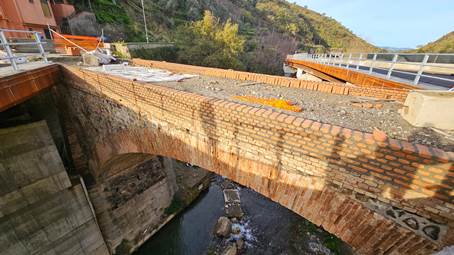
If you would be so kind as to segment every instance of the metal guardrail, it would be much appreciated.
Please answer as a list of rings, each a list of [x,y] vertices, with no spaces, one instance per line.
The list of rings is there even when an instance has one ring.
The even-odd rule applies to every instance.
[[[28,55],[23,56],[16,56],[13,52],[11,46],[18,45],[37,45],[40,52],[39,54],[42,58],[45,63],[49,62],[48,61],[46,55],[47,55],[45,51],[43,46],[47,42],[42,42],[40,36],[41,32],[23,30],[0,29],[0,45],[5,49],[7,56],[5,57],[1,57],[0,59],[6,59],[10,61],[12,67],[15,71],[19,70],[17,59],[22,58]],[[4,32],[25,33],[30,33],[34,35],[35,42],[9,42]],[[35,54],[28,54],[33,55]]]
[[[387,79],[391,79],[393,74],[398,73],[408,75],[412,79],[407,79],[414,85],[419,85],[422,77],[426,77],[432,79],[447,82],[451,82],[454,86],[454,78],[443,77],[434,75],[435,72],[444,76],[454,75],[454,54],[432,53],[423,54],[414,53],[345,53],[336,53],[316,54],[298,53],[300,54],[289,55],[288,58],[298,60],[307,60],[322,64],[340,67],[377,74],[373,71],[381,70]]]

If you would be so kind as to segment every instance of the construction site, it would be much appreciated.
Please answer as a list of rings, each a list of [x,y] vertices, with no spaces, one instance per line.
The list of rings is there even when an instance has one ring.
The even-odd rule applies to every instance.
[[[391,254],[452,254],[454,242],[454,53],[402,53],[364,52],[290,53],[282,62],[282,76],[137,58],[132,52],[167,47],[166,43],[111,42],[102,28],[96,36],[72,34],[70,20],[77,16],[73,6],[65,0],[35,3],[43,15],[32,20],[21,14],[33,8],[20,1],[14,4],[0,3],[0,227],[1,254],[288,254]]]

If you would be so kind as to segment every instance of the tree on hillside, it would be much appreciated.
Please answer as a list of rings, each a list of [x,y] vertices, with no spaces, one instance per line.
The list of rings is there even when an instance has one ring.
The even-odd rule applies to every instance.
[[[238,25],[233,23],[229,20],[223,23],[209,11],[205,11],[203,19],[178,27],[175,37],[176,44],[179,49],[178,56],[180,62],[196,65],[208,66],[226,68],[242,69],[242,64],[238,57],[243,53],[245,41],[242,37],[238,35]]]

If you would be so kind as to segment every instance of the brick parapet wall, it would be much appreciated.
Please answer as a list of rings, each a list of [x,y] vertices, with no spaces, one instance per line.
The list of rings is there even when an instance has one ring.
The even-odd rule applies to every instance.
[[[293,78],[254,73],[223,69],[196,66],[181,64],[157,61],[138,59],[133,59],[132,63],[136,65],[149,67],[166,69],[174,72],[191,73],[216,77],[261,82],[273,85],[288,87],[299,88],[327,93],[343,95],[361,96],[372,97],[380,99],[393,99],[404,102],[408,94],[408,89],[389,88],[363,87],[347,86],[340,83],[320,82],[300,80]]]
[[[256,190],[261,193],[297,212],[347,241],[362,246],[359,239],[352,237],[337,226],[334,214],[325,219],[316,217],[318,209],[335,208],[342,211],[342,205],[333,202],[326,206],[324,201],[333,201],[333,190],[339,195],[336,199],[346,195],[361,201],[369,199],[378,200],[435,221],[448,226],[447,235],[440,243],[444,245],[454,243],[453,229],[454,217],[454,207],[452,203],[453,168],[454,154],[425,146],[392,139],[382,140],[371,134],[295,117],[282,112],[176,90],[147,83],[137,82],[67,66],[64,71],[70,88],[115,102],[131,110],[151,125],[142,130],[156,129],[161,134],[154,137],[146,133],[151,131],[134,131],[134,127],[122,124],[123,128],[106,131],[98,137],[97,144],[104,145],[96,149],[97,158],[90,158],[98,162],[98,168],[112,156],[107,156],[115,151],[120,152],[124,146],[124,152],[150,150],[145,147],[159,148],[164,155],[199,165]],[[321,203],[310,205],[306,195],[293,194],[290,187],[302,186],[312,190],[311,203]],[[366,212],[364,208],[353,203],[346,212]],[[374,213],[359,217],[363,219],[378,219]],[[406,233],[400,241],[409,239],[416,240]],[[416,246],[430,246],[425,242],[416,242]],[[118,141],[112,144],[106,142],[118,136]],[[195,151],[174,149],[192,147]],[[93,116],[99,123],[103,116]],[[206,156],[218,158],[215,163]],[[395,232],[389,225],[386,231]],[[102,124],[97,130],[107,129]],[[109,118],[106,123],[117,120]],[[132,144],[128,139],[136,139]],[[352,216],[353,223],[358,219]]]
[[[271,165],[279,164],[281,169],[323,178],[334,185],[344,189],[348,189],[385,202],[394,203],[398,206],[445,223],[453,219],[454,211],[452,186],[454,182],[454,153],[443,151],[439,149],[392,139],[380,141],[371,134],[304,119],[273,110],[254,107],[243,104],[175,90],[149,84],[145,87],[139,82],[134,82],[111,76],[104,75],[71,67],[68,80],[84,79],[91,86],[85,87],[78,82],[72,82],[72,86],[91,91],[95,91],[124,104],[146,116],[171,124],[184,130],[193,130],[214,140],[218,146],[236,146],[245,151],[245,156],[253,160],[258,160]]]

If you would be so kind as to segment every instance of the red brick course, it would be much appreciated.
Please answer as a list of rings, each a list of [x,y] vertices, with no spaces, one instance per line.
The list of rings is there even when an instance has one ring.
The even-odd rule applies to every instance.
[[[149,121],[160,126],[157,130],[144,129],[119,131],[97,138],[96,155],[92,156],[95,176],[102,176],[102,165],[117,154],[135,152],[153,153],[171,157],[196,164],[252,188],[300,214],[351,244],[363,254],[381,254],[392,250],[404,254],[414,246],[410,239],[423,246],[413,254],[424,254],[438,246],[399,227],[405,237],[399,245],[384,239],[381,234],[395,232],[395,225],[361,205],[348,199],[351,194],[361,194],[372,199],[376,199],[413,211],[422,216],[450,226],[447,236],[440,245],[445,245],[454,241],[452,226],[454,215],[452,187],[454,180],[453,171],[454,153],[392,139],[387,139],[367,133],[291,116],[278,111],[262,109],[243,104],[175,90],[150,84],[145,86],[141,83],[79,69],[75,67],[65,67],[66,82],[69,87],[88,94],[109,99],[138,113]],[[254,79],[276,79],[281,77],[265,77],[255,74],[251,74]],[[183,72],[200,72],[199,68],[190,66]],[[358,220],[366,216],[370,218],[361,228]],[[368,236],[358,236],[358,233],[369,233],[371,227],[377,228]],[[250,76],[241,76],[233,71],[225,70],[234,74],[241,79]],[[167,62],[154,67],[166,68]],[[216,69],[209,72],[220,72]]]
[[[256,81],[279,86],[299,88],[327,93],[343,95],[362,96],[372,97],[380,99],[393,99],[404,102],[409,90],[404,88],[378,87],[359,87],[347,86],[340,83],[323,82],[305,81],[287,77],[261,74],[238,71],[224,69],[204,67],[180,64],[156,61],[137,59],[133,59],[133,64],[136,65],[143,66],[166,69],[171,71],[189,73],[199,74],[216,77],[244,80]]]

